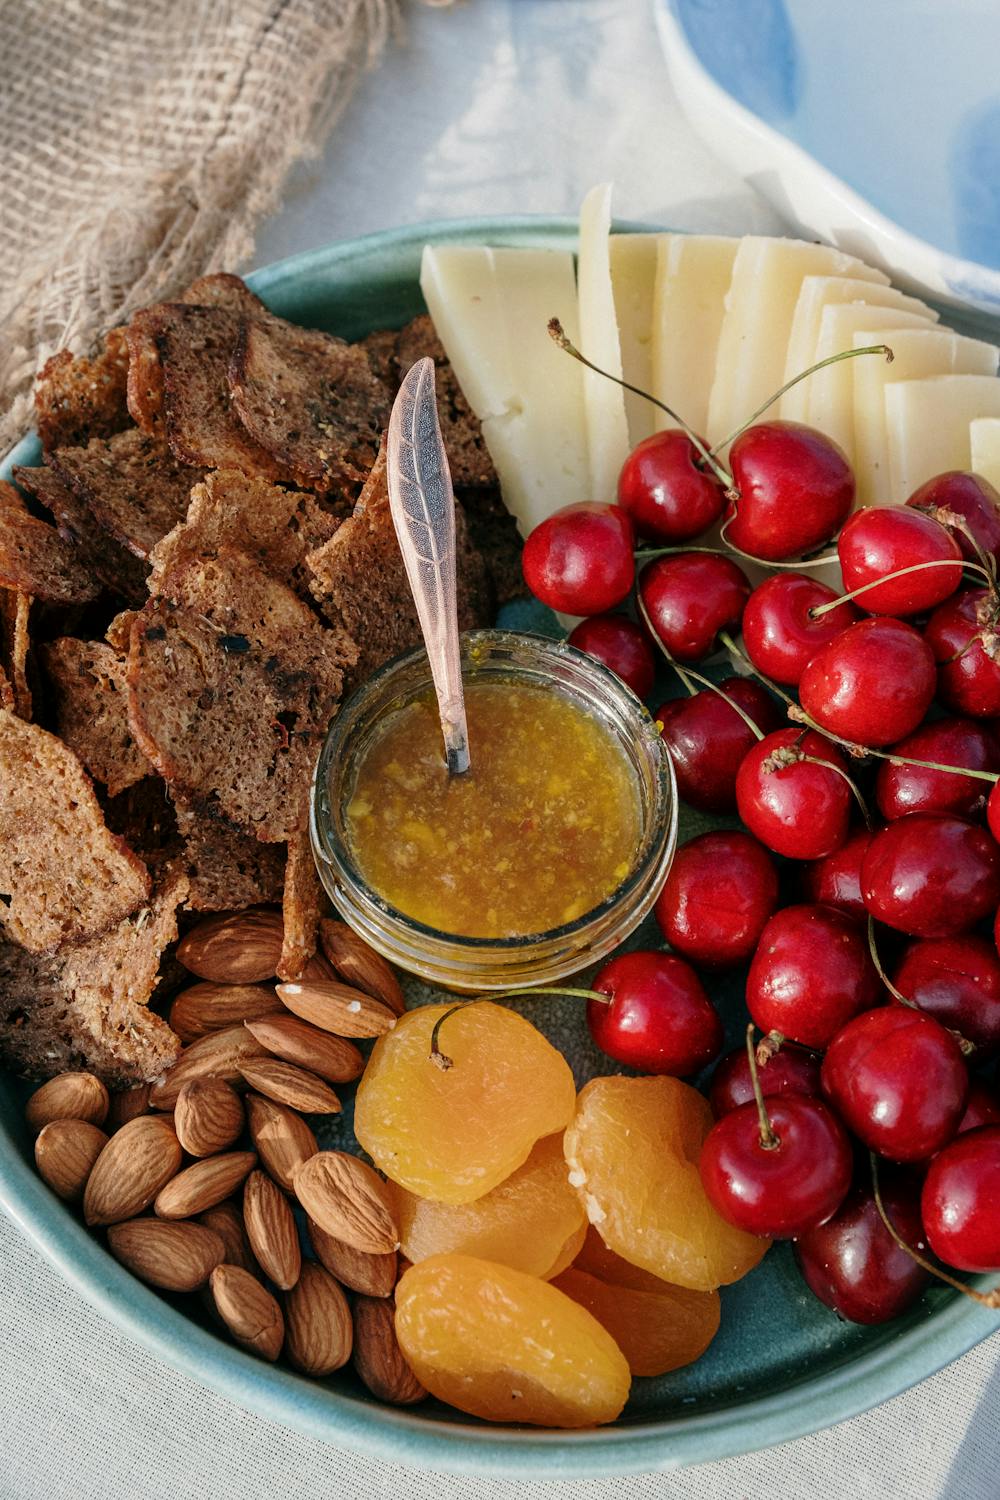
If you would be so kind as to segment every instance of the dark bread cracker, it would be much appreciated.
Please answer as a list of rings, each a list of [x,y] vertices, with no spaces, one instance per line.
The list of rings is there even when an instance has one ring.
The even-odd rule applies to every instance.
[[[99,351],[90,359],[63,350],[50,358],[37,377],[34,394],[37,430],[43,447],[47,452],[66,445],[79,445],[96,436],[109,436],[129,426],[129,415],[126,403],[126,383],[128,367],[128,349],[124,328],[114,328],[107,334]]]
[[[493,596],[494,608],[527,595],[528,589],[524,579],[521,562],[523,546],[515,518],[506,510],[498,488],[477,487],[472,489],[456,489],[456,496],[466,518],[470,541],[483,557]]]
[[[282,903],[282,912],[284,928],[282,949],[277,968],[278,979],[288,982],[299,981],[306,965],[316,952],[320,920],[326,912],[326,902],[311,850],[306,809],[303,816],[303,827],[288,843]]]
[[[163,441],[132,428],[109,439],[94,439],[86,447],[61,449],[55,461],[58,473],[80,499],[103,530],[134,555],[144,560],[159,540],[186,516],[192,487],[204,477],[204,469],[179,463]]]
[[[397,351],[400,334],[392,330],[377,330],[359,341],[361,347],[365,350],[373,373],[389,390],[393,398],[400,384],[400,376],[398,370]]]
[[[88,574],[76,548],[59,533],[56,528],[30,514],[22,497],[12,485],[0,480],[0,586],[37,597],[67,603],[84,602],[95,597],[98,590],[96,583]]]
[[[80,568],[94,582],[95,593],[98,582],[133,603],[142,603],[146,595],[144,565],[103,530],[89,510],[54,468],[48,465],[35,468],[17,467],[13,472],[17,484],[52,513],[60,537],[73,547]]]
[[[429,317],[425,315],[415,319],[398,334],[396,354],[397,384],[401,382],[412,365],[423,356],[431,357],[435,365],[435,385],[439,419],[453,483],[456,488],[497,487],[498,479],[482,434],[481,424],[469,406]]]
[[[261,904],[273,904],[281,900],[285,866],[285,849],[281,844],[267,844],[222,822],[200,815],[179,801],[175,803],[177,823],[182,841],[184,863],[189,883],[187,905],[194,911],[234,911]]]
[[[164,782],[147,764],[147,775],[112,797],[105,794],[101,798],[106,824],[112,832],[121,836],[152,870],[160,871],[166,862],[177,857],[182,847],[174,808]]]
[[[176,1059],[181,1043],[166,1022],[146,1008],[156,988],[164,951],[177,937],[176,911],[186,892],[186,878],[180,868],[168,869],[150,901],[99,938],[45,955],[34,955],[10,943],[0,943],[0,1056],[11,1069],[33,1078],[48,1078],[66,1070],[82,1068],[95,1073],[109,1086],[120,1087],[154,1079]]]
[[[9,702],[0,682],[0,704],[13,710],[20,718],[30,721],[33,713],[33,697],[28,674],[28,659],[31,646],[30,625],[32,598],[24,593],[4,588],[0,592],[0,672],[9,689]]]
[[[36,954],[66,943],[82,942],[113,927],[147,898],[150,884],[146,867],[127,845],[109,831],[91,783],[73,752],[51,733],[0,710],[0,934]]]
[[[42,646],[40,652],[53,693],[57,734],[74,751],[91,776],[105,785],[111,798],[150,774],[152,769],[136,745],[128,724],[124,659],[105,643],[63,637]]]

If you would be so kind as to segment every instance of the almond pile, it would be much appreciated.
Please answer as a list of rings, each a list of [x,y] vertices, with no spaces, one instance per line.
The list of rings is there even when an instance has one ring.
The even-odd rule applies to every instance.
[[[401,1355],[394,1331],[393,1294],[398,1276],[398,1230],[389,1192],[377,1171],[346,1151],[322,1150],[304,1114],[323,1116],[341,1111],[336,1086],[359,1079],[366,1062],[354,1039],[382,1036],[404,1010],[403,993],[391,968],[343,923],[325,918],[320,928],[321,948],[298,984],[274,984],[283,938],[280,915],[266,909],[206,919],[185,935],[176,955],[195,980],[176,995],[168,1019],[185,1045],[174,1065],[156,1082],[113,1094],[89,1072],[65,1072],[36,1089],[25,1106],[39,1172],[58,1197],[81,1208],[86,1225],[105,1234],[110,1252],[140,1279],[164,1292],[197,1293],[237,1345],[271,1362],[282,1356],[301,1373],[322,1378],[352,1361],[357,1375],[379,1400],[410,1405],[427,1394]]]

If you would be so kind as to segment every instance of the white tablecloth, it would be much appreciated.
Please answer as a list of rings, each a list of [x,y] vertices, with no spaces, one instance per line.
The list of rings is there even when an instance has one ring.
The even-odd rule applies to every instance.
[[[0,1500],[329,1500],[342,1497],[396,1500],[529,1500],[637,1500],[666,1495],[683,1500],[994,1500],[1000,1495],[1000,1336],[921,1387],[852,1422],[768,1452],[665,1476],[562,1484],[483,1481],[419,1474],[332,1449],[249,1415],[156,1362],[82,1302],[0,1217]],[[496,212],[572,213],[594,181],[616,180],[618,215],[703,231],[768,233],[781,227],[772,210],[711,159],[679,115],[659,52],[646,0],[467,0],[451,9],[412,10],[408,37],[363,84],[322,159],[299,169],[283,210],[259,235],[258,263],[355,234],[422,219]]]

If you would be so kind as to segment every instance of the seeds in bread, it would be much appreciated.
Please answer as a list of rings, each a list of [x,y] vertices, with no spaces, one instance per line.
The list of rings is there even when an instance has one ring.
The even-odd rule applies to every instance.
[[[106,786],[111,798],[150,774],[153,769],[137,747],[128,724],[124,661],[105,643],[63,637],[41,646],[41,654],[54,701],[56,728],[61,739],[75,752],[91,776]]]
[[[0,585],[40,598],[65,603],[85,602],[97,596],[97,586],[86,571],[72,545],[64,539],[54,527],[30,514],[22,497],[12,485],[0,481]]]
[[[110,435],[123,429],[130,422],[126,402],[128,351],[124,328],[115,328],[108,332],[94,358],[72,355],[69,350],[62,350],[50,358],[37,377],[34,394],[37,430],[45,451],[86,441],[89,437]]]
[[[85,446],[61,449],[54,462],[57,472],[87,508],[100,527],[135,556],[146,559],[156,544],[186,516],[192,487],[204,477],[204,469],[179,462],[163,441],[132,428],[109,439],[94,439]]]

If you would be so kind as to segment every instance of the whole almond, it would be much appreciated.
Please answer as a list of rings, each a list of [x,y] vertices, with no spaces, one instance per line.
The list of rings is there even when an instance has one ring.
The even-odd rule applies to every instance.
[[[387,1253],[397,1248],[399,1237],[389,1190],[374,1169],[356,1157],[340,1151],[323,1151],[312,1157],[296,1170],[294,1177],[295,1192],[306,1213],[327,1233],[359,1250],[377,1254]]]
[[[191,986],[178,993],[172,1002],[168,1023],[186,1045],[204,1036],[251,1019],[281,1011],[273,986],[253,985],[229,985],[206,981]]]
[[[295,1221],[287,1199],[278,1187],[262,1172],[257,1170],[250,1173],[244,1187],[243,1207],[245,1228],[252,1252],[267,1276],[283,1291],[292,1288],[298,1280],[301,1267],[301,1250]]]
[[[205,1036],[184,1049],[175,1063],[151,1089],[150,1104],[154,1109],[173,1110],[182,1086],[194,1078],[218,1077],[231,1084],[243,1088],[240,1063],[248,1058],[268,1056],[266,1049],[240,1024]]]
[[[109,1133],[113,1134],[132,1119],[148,1112],[151,1086],[147,1083],[142,1083],[131,1088],[111,1093],[108,1115],[105,1124]]]
[[[335,981],[304,983],[283,983],[276,985],[276,992],[285,1007],[296,1015],[321,1029],[342,1037],[370,1038],[383,1035],[393,1028],[396,1018],[394,1012],[384,1004],[359,990]]]
[[[343,980],[384,1003],[397,1015],[402,1015],[405,1009],[405,999],[398,979],[388,962],[365,942],[347,923],[326,917],[320,922],[319,937],[323,951],[330,963]]]
[[[64,1201],[76,1203],[82,1200],[86,1183],[95,1162],[110,1139],[101,1128],[85,1120],[70,1119],[51,1121],[43,1127],[35,1142],[35,1160],[39,1173],[50,1188]]]
[[[182,1150],[171,1123],[161,1117],[145,1115],[133,1119],[112,1136],[96,1161],[87,1182],[83,1200],[84,1217],[88,1225],[107,1225],[135,1217],[146,1209],[162,1188],[179,1169],[182,1161]]]
[[[174,1127],[183,1149],[193,1157],[207,1157],[226,1150],[239,1138],[244,1126],[244,1110],[239,1096],[232,1087],[221,1078],[193,1078],[180,1088],[174,1110]]]
[[[257,908],[238,913],[212,917],[198,923],[179,943],[176,955],[182,965],[200,978],[222,984],[250,984],[271,978],[276,974],[283,938],[283,923],[280,913],[270,908]]]
[[[257,1277],[261,1276],[260,1268],[251,1250],[245,1229],[242,1212],[234,1201],[228,1200],[197,1215],[197,1222],[219,1234],[225,1246],[224,1262],[236,1266]]]
[[[299,976],[300,981],[304,982],[336,980],[337,976],[332,966],[322,953],[317,952],[307,959]]]
[[[97,1077],[87,1072],[66,1072],[51,1079],[31,1094],[25,1106],[25,1118],[30,1128],[36,1132],[52,1121],[73,1119],[82,1120],[101,1126],[108,1115],[109,1097],[107,1088]]]
[[[397,1281],[397,1252],[376,1253],[361,1251],[335,1238],[324,1230],[312,1219],[308,1219],[310,1240],[317,1259],[331,1272],[340,1283],[354,1291],[383,1299],[391,1294]]]
[[[163,1187],[154,1200],[154,1213],[159,1217],[173,1220],[188,1219],[221,1202],[237,1188],[256,1165],[256,1152],[231,1152],[212,1156],[196,1162],[182,1171]]]
[[[300,1279],[284,1299],[286,1336],[285,1351],[290,1363],[302,1372],[315,1377],[324,1376],[343,1366],[350,1358],[353,1340],[351,1313],[343,1292],[334,1278],[315,1261],[307,1261],[302,1264]]]
[[[241,1066],[242,1077],[254,1090],[303,1113],[318,1114],[340,1113],[341,1105],[336,1093],[322,1080],[315,1075],[293,1064],[272,1057],[247,1059]]]
[[[321,1030],[296,1016],[283,1012],[244,1022],[247,1029],[269,1052],[285,1061],[302,1066],[332,1084],[348,1082],[360,1076],[364,1068],[364,1056],[350,1041]]]
[[[360,1296],[354,1302],[354,1337],[353,1362],[356,1373],[368,1389],[379,1399],[392,1404],[403,1405],[413,1404],[425,1398],[427,1394],[403,1356],[395,1332],[395,1309],[391,1300]]]
[[[294,1110],[265,1096],[251,1093],[246,1096],[246,1103],[250,1134],[263,1166],[267,1172],[285,1192],[293,1193],[293,1174],[298,1166],[319,1150],[316,1138],[307,1123]]]
[[[254,1277],[236,1265],[220,1264],[212,1271],[209,1284],[216,1309],[234,1340],[244,1348],[271,1362],[278,1358],[284,1338],[284,1320],[281,1308],[274,1296]]]
[[[205,1284],[213,1269],[223,1260],[224,1246],[220,1236],[200,1224],[186,1222],[174,1223],[154,1218],[140,1218],[112,1225],[107,1231],[109,1248],[114,1256],[139,1278],[156,1287],[175,1292],[190,1292]]]

